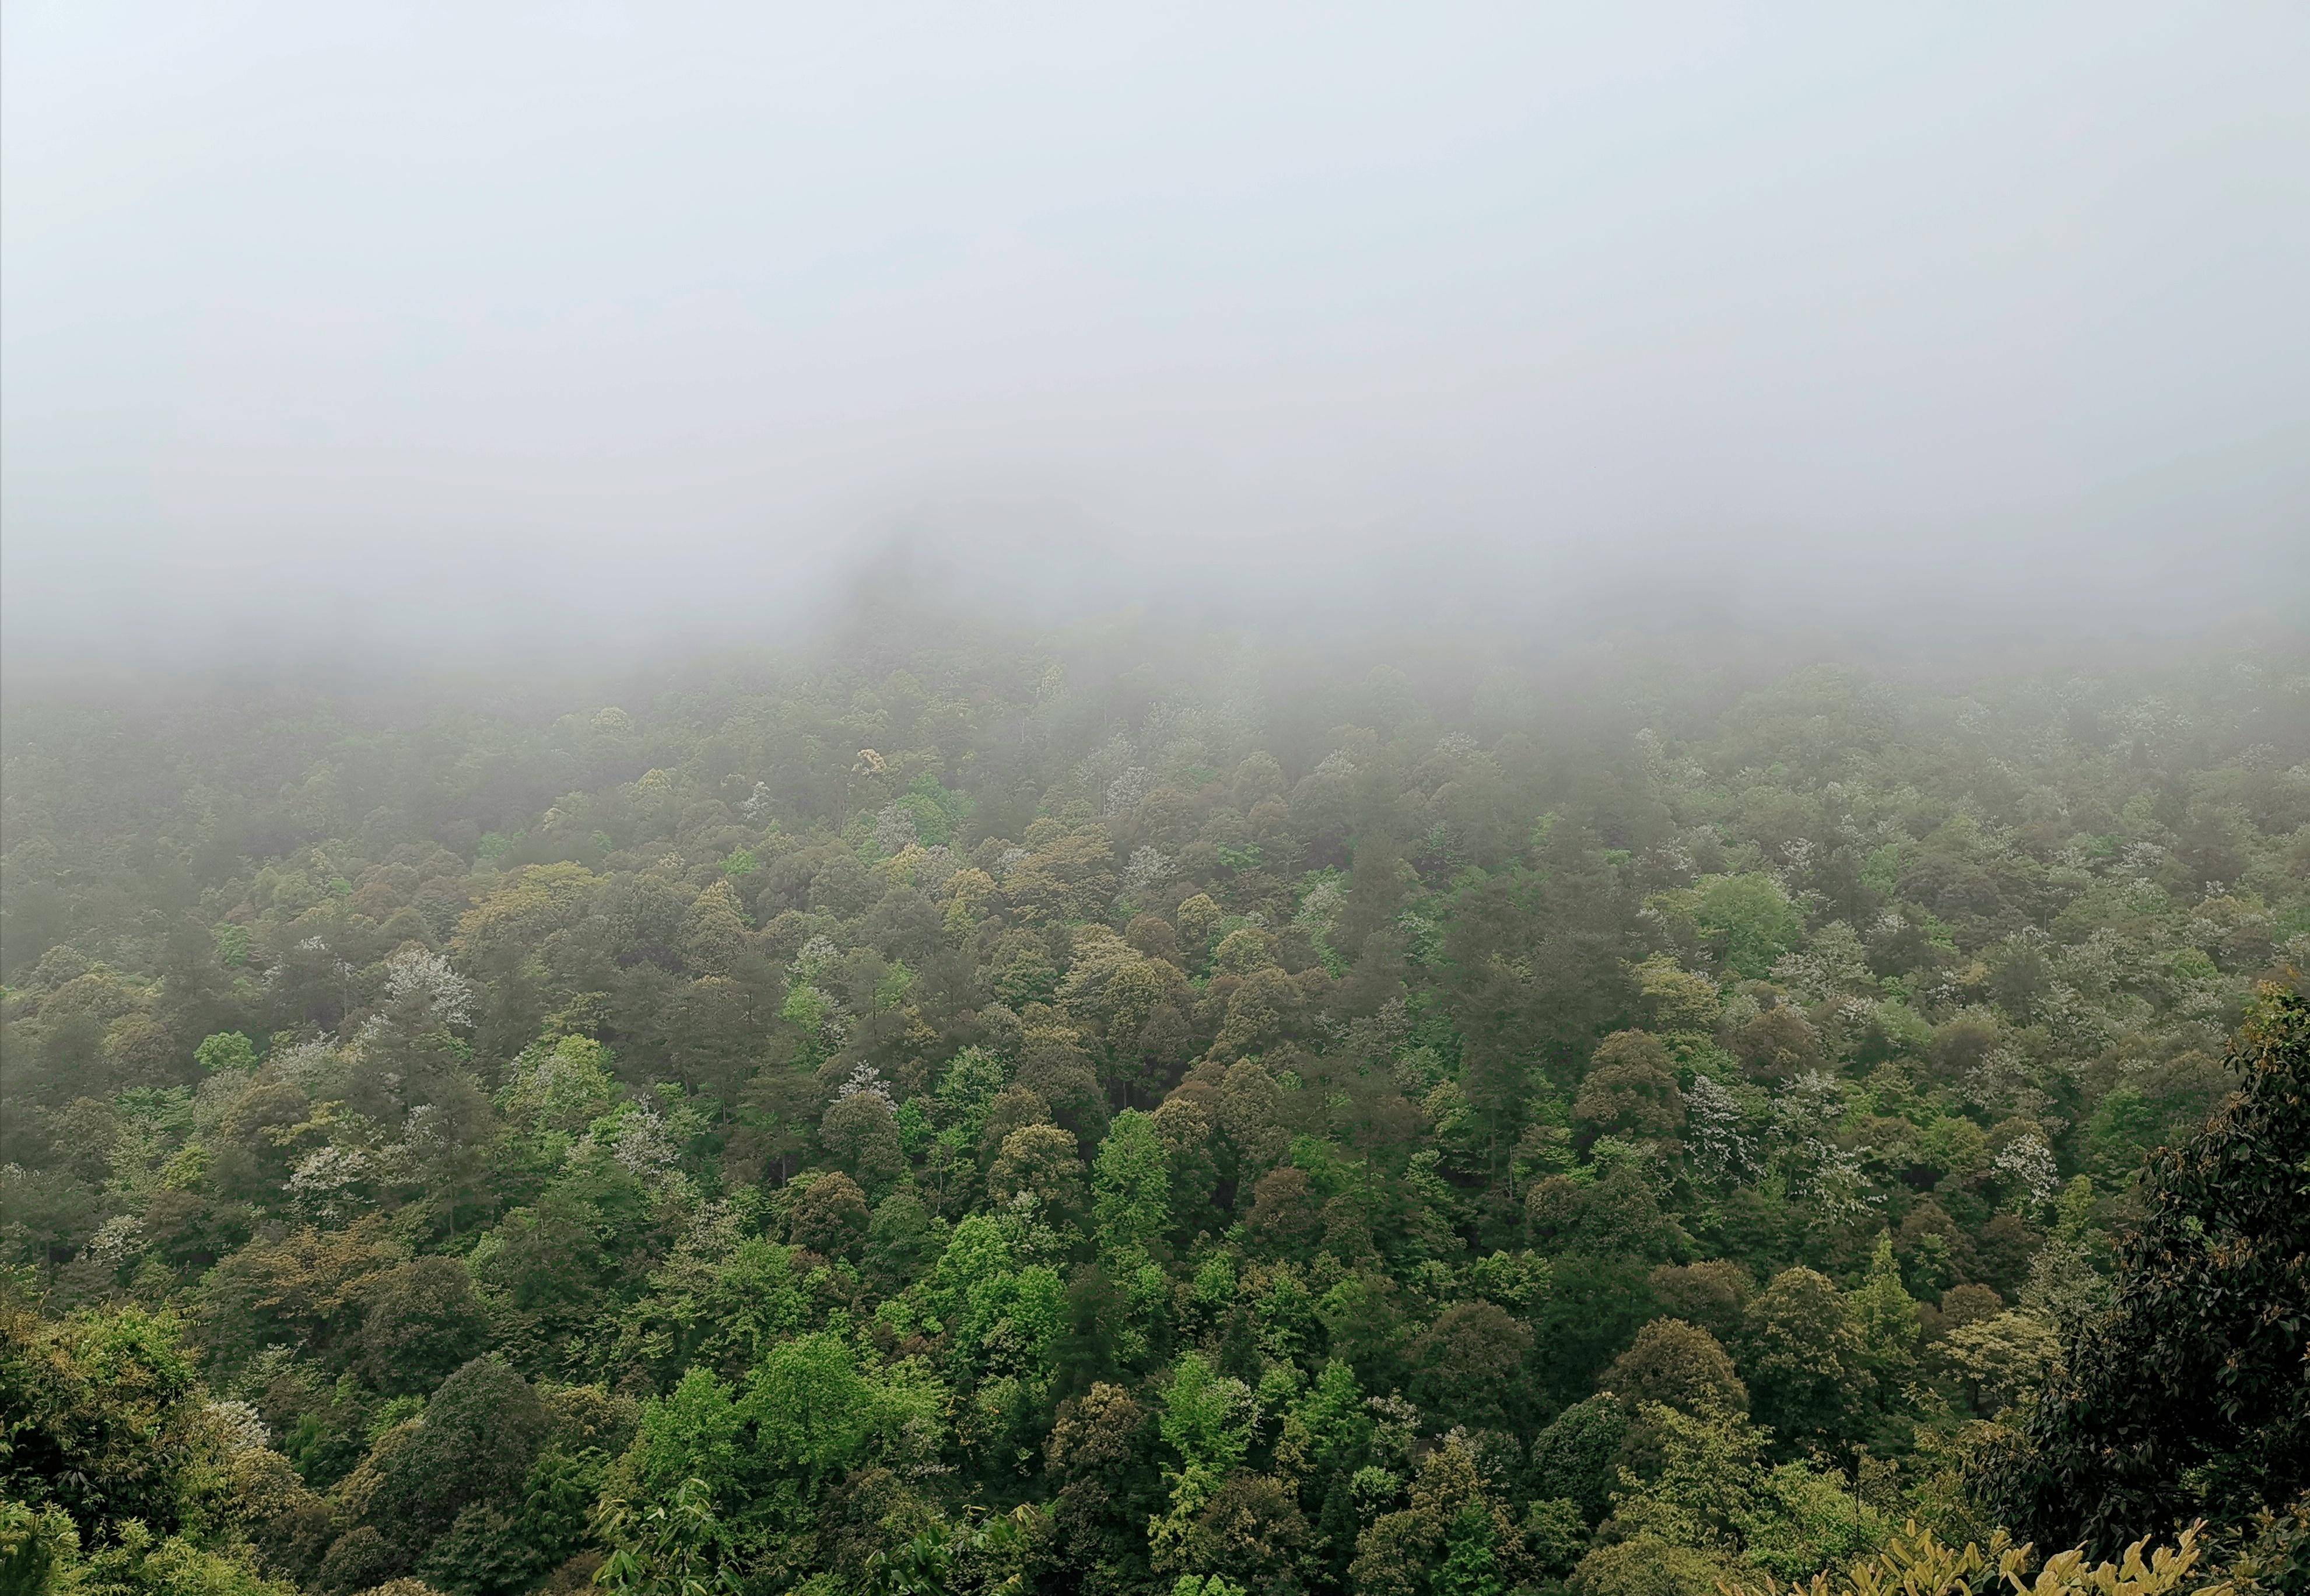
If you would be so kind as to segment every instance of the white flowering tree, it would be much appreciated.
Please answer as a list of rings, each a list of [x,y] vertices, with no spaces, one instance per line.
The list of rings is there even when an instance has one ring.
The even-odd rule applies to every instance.
[[[422,997],[433,1019],[444,1026],[459,1027],[470,1026],[473,994],[472,984],[457,973],[444,955],[414,947],[403,949],[386,963],[386,1002],[396,1004],[413,995]]]

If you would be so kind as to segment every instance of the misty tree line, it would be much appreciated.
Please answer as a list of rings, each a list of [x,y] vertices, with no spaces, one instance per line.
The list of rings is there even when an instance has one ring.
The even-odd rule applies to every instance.
[[[2298,1165],[2310,1132],[2310,676],[2300,661],[2225,655],[2125,680],[2054,677],[1959,690],[1819,666],[1762,683],[1630,665],[1548,677],[1322,673],[1246,649],[1087,636],[693,671],[568,715],[452,693],[404,702],[256,696],[13,705],[6,724],[0,1097],[0,1591],[385,1591],[1318,1592],[1697,1596],[1813,1577],[1953,1591],[2039,1566],[2000,1537],[2104,1556],[2208,1522],[2136,1589],[2302,1588],[2310,1562],[2310,1203]]]

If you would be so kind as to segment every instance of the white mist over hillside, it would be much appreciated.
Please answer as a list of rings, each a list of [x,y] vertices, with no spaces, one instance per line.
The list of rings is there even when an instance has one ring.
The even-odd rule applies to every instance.
[[[766,637],[812,623],[855,572],[896,569],[964,601],[1068,608],[1176,602],[1255,624],[1375,612],[1556,624],[1604,612],[1895,630],[2165,629],[2310,604],[2310,19],[2298,8],[2066,7],[1912,13],[1620,8],[892,12],[586,7],[378,11],[244,4],[186,10],[14,6],[6,18],[0,484],[11,654],[161,662],[269,646],[449,650]]]

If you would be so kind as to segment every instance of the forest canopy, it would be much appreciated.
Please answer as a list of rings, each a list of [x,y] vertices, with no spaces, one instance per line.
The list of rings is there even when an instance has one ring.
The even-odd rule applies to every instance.
[[[2184,1548],[2138,1589],[2302,1588],[2310,1566],[2310,661],[2242,648],[2122,671],[1958,677],[1822,663],[1767,673],[1633,657],[1552,667],[1311,658],[1123,623],[1037,637],[947,634],[643,673],[606,690],[438,683],[327,692],[216,686],[11,700],[0,790],[0,1592],[863,1592],[1695,1596],[1812,1580],[1972,1591],[2003,1567],[2066,1591],[2139,1540]]]

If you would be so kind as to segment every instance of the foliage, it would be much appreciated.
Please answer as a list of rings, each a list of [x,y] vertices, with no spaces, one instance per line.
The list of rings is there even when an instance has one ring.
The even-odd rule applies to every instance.
[[[2115,1300],[2105,1313],[2080,1323],[2063,1349],[2060,1373],[2029,1421],[1999,1487],[2002,1504],[2026,1529],[2098,1547],[2115,1544],[2127,1526],[2210,1513],[2230,1523],[2282,1505],[2310,1487],[2310,1370],[2302,1351],[2310,1333],[2310,1005],[2297,993],[2268,987],[2238,1034],[2230,1061],[2244,1085],[2198,1135],[2155,1158],[2144,1181],[2145,1218],[2120,1250]]]
[[[1973,1543],[1953,1549],[1912,1522],[1880,1551],[1832,1575],[1823,1573],[1789,1588],[1740,1581],[1724,1585],[1724,1596],[1776,1596],[1777,1590],[1799,1596],[1967,1596],[2002,1585],[2023,1596],[2228,1596],[2232,1584],[2198,1573],[2206,1555],[2201,1524],[2186,1526],[2174,1546],[2151,1548],[2147,1537],[2127,1545],[2117,1561],[2093,1563],[2080,1548],[2060,1552],[2036,1565],[2030,1546],[2013,1547],[2002,1534],[1984,1548]]]
[[[899,631],[633,684],[625,707],[523,693],[11,698],[0,775],[0,1566],[62,1589],[552,1591],[1250,1592],[1642,1596],[1802,1581],[1987,1589],[2010,1546],[1949,1574],[1997,1523],[2099,1557],[2207,1518],[2192,1579],[2298,1584],[2303,1456],[2303,963],[2310,950],[2310,683],[2299,658],[2241,655],[1964,684],[1821,665],[1777,677],[1740,660],[1582,664],[1585,674],[1324,672],[1246,641],[1088,625],[1063,635]],[[2134,1573],[2049,1561],[2058,1589],[2158,1584],[2154,1557]]]

